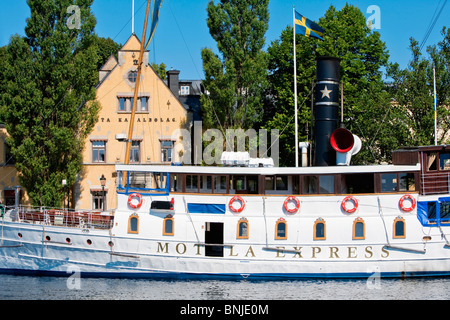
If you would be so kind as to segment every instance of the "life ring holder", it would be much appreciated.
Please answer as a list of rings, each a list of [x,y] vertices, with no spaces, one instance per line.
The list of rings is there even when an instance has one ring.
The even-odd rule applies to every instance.
[[[356,212],[358,208],[359,204],[357,199],[355,197],[349,196],[343,200],[341,204],[342,210],[349,214],[352,214]],[[346,203],[350,201],[354,203],[354,204],[353,208],[347,208],[347,207]]]
[[[143,202],[143,196],[138,193],[133,193],[129,195],[128,200],[128,205],[133,209],[138,209],[142,206]],[[137,204],[133,203],[133,199],[136,198],[139,200]]]
[[[294,214],[298,212],[300,208],[300,200],[297,198],[293,196],[289,196],[289,197],[285,199],[283,206],[285,210],[289,213]],[[288,203],[290,202],[293,201],[295,202],[295,206],[294,208],[290,208],[288,207]]]
[[[399,205],[400,209],[404,212],[409,212],[413,211],[416,207],[417,202],[416,201],[414,197],[410,195],[404,195],[399,201]],[[411,206],[410,207],[406,207],[404,206],[404,202],[405,200],[409,200],[411,202]]]
[[[229,205],[229,207],[232,212],[237,213],[241,213],[245,208],[245,202],[243,198],[239,196],[235,196],[230,200]],[[235,201],[239,201],[241,204],[241,205],[237,210],[233,205],[233,204]]]

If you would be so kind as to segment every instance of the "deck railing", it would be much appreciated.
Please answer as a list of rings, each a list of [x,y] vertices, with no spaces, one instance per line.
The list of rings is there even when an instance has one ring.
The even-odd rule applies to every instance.
[[[436,173],[430,173],[422,174],[421,177],[422,195],[436,194],[444,194],[449,193],[450,189],[449,190],[450,182],[450,172],[438,172]]]
[[[26,223],[47,225],[56,226],[61,226],[77,228],[83,228],[108,229],[112,229],[114,218],[114,212],[84,211],[65,210],[50,208],[42,208],[20,206],[18,211],[13,214],[22,222]]]

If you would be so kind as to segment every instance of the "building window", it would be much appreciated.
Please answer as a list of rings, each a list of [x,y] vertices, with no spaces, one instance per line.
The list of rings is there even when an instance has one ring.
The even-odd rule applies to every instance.
[[[326,240],[326,226],[325,221],[321,218],[320,218],[316,220],[314,226],[314,240]]]
[[[287,223],[285,219],[281,218],[277,221],[275,229],[275,239],[278,240],[286,240],[287,238]]]
[[[248,220],[244,218],[241,218],[238,223],[237,230],[237,239],[248,239],[249,237],[249,227]]]
[[[92,196],[92,210],[102,210],[107,211],[106,200],[107,191],[103,192],[104,191],[93,191],[91,192]],[[103,207],[103,199],[105,199],[105,204]]]
[[[118,111],[121,112],[131,112],[133,107],[134,97],[118,97]],[[138,102],[136,106],[136,112],[147,112],[149,111],[149,107],[148,105],[149,101],[149,97],[147,96],[143,96],[145,97],[140,97],[138,98]]]
[[[396,239],[402,239],[406,238],[405,224],[405,220],[401,217],[397,217],[394,222],[393,229],[393,238]]]
[[[364,240],[365,238],[365,224],[363,219],[362,218],[358,218],[354,220],[353,225],[353,235],[352,239],[355,240]]]
[[[129,217],[128,226],[128,233],[133,234],[138,234],[139,232],[139,218],[137,214],[134,214]]]
[[[162,140],[161,143],[161,161],[164,162],[172,162],[172,158],[173,152],[174,142],[169,140]]]
[[[181,86],[180,91],[180,95],[189,95],[190,93],[190,87],[188,86]]]
[[[169,215],[164,219],[163,224],[163,235],[166,236],[173,236],[174,234],[174,220],[172,215]]]
[[[128,79],[131,83],[135,83],[137,80],[137,71],[132,71],[128,73]]]
[[[140,161],[140,149],[141,141],[133,141],[131,146],[130,155],[130,163],[139,163]]]
[[[106,161],[106,156],[105,158],[106,152],[106,141],[92,141],[92,162],[95,163],[105,163]]]

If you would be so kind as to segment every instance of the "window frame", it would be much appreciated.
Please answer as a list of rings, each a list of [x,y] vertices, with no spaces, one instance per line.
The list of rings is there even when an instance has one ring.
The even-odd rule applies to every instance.
[[[163,236],[174,236],[174,229],[175,225],[174,224],[174,220],[173,216],[169,214],[169,215],[166,216],[163,221]],[[172,229],[171,232],[166,232],[166,225],[168,221],[171,221],[172,225]]]
[[[365,240],[366,233],[365,222],[362,218],[358,217],[353,222],[353,226],[352,239],[355,240]],[[363,235],[361,236],[357,236],[356,233],[356,226],[358,223],[362,223],[363,227]]]
[[[288,233],[288,229],[287,222],[284,218],[279,218],[276,223],[275,228],[275,240],[287,240]],[[279,229],[278,229],[280,224],[284,224],[285,228],[284,233],[285,234],[284,236],[280,236],[279,233]]]
[[[249,223],[247,219],[246,218],[242,218],[238,221],[237,226],[237,231],[236,238],[239,239],[249,239]],[[247,226],[247,230],[246,235],[242,235],[240,231],[241,231],[241,224],[244,224],[244,222]]]
[[[399,216],[396,218],[395,219],[393,225],[393,239],[405,239],[406,237],[406,222],[404,218]],[[397,223],[403,223],[403,235],[398,235],[397,232]]]
[[[326,223],[324,219],[323,218],[319,218],[315,221],[313,229],[313,240],[326,240]],[[323,224],[323,237],[318,237],[317,234],[317,225],[319,224]]]
[[[106,152],[107,144],[107,140],[91,140],[91,149],[92,163],[102,163],[102,164],[107,162],[106,159],[107,154]],[[103,155],[104,159],[103,161],[95,161],[94,153],[98,153],[97,154],[98,159],[100,159],[100,152],[103,151]],[[101,147],[95,146],[95,143],[100,143],[98,142],[103,142],[104,145]]]
[[[129,216],[128,223],[128,234],[139,234],[139,216],[135,213],[133,213],[133,214]],[[131,221],[132,219],[136,219],[136,231],[133,231],[131,227]]]

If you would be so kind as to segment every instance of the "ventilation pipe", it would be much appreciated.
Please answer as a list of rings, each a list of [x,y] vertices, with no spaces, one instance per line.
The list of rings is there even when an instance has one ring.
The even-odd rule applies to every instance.
[[[344,128],[339,128],[333,132],[330,139],[330,143],[333,149],[336,150],[336,165],[341,166],[349,166],[351,161],[352,156],[357,154],[361,149],[362,144],[361,140],[358,136],[354,135],[348,130]]]

